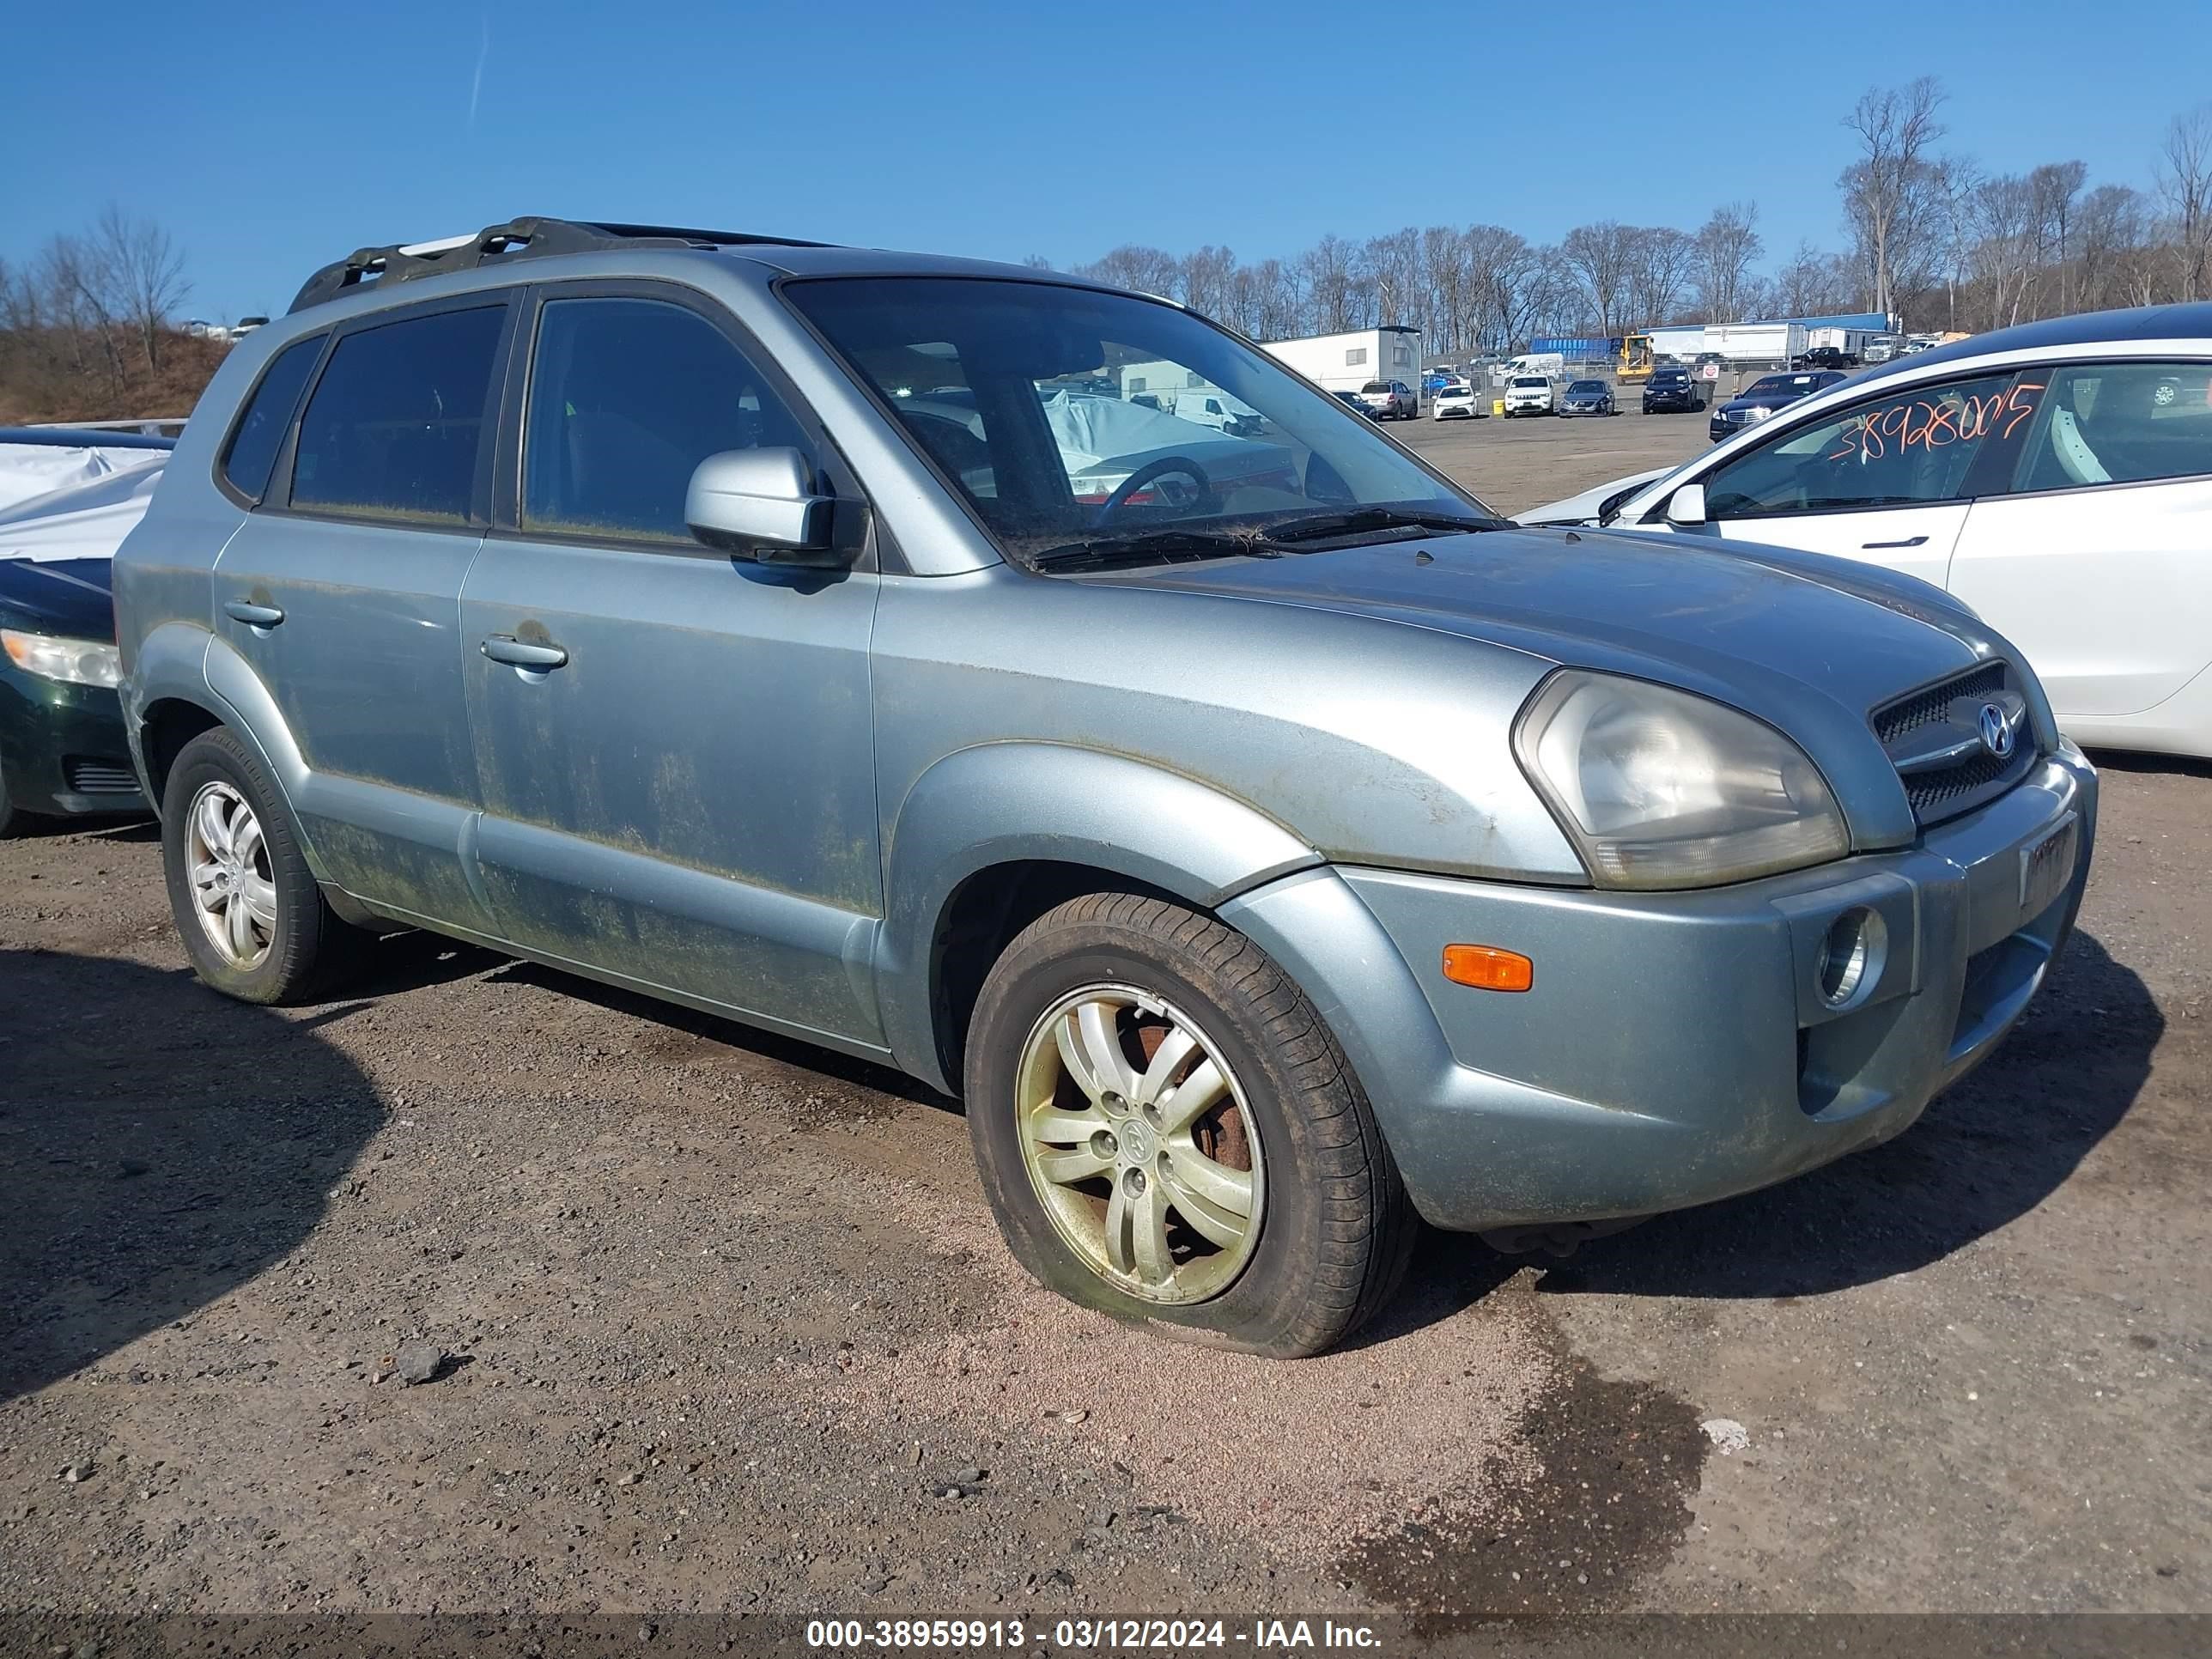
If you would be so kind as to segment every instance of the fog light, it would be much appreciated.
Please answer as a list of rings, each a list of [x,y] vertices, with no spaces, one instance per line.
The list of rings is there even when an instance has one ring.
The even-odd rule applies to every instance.
[[[1881,972],[1886,951],[1886,926],[1879,914],[1863,908],[1855,908],[1838,915],[1825,936],[1819,970],[1819,989],[1824,1001],[1832,1010],[1849,1007],[1870,992]]]

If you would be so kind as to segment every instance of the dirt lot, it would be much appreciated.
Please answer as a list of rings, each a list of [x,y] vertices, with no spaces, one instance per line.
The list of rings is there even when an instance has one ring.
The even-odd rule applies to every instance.
[[[2119,762],[2108,766],[2102,852],[2078,937],[2048,992],[1998,1057],[1897,1142],[1768,1193],[1654,1222],[1548,1267],[1504,1260],[1470,1239],[1430,1239],[1401,1306],[1351,1351],[1293,1366],[1159,1346],[1034,1291],[1011,1269],[978,1198],[957,1108],[886,1073],[428,938],[386,940],[372,979],[329,1006],[271,1013],[222,1001],[191,981],[171,933],[150,831],[57,834],[0,849],[0,1609],[927,1612],[1182,1609],[2212,1609],[2212,1224],[2207,1221],[2208,770]],[[1508,511],[1700,447],[1692,416],[1406,428],[1407,436]],[[453,1356],[418,1387],[392,1374],[418,1339]],[[1722,1455],[1700,1425],[1739,1423],[1748,1443]]]

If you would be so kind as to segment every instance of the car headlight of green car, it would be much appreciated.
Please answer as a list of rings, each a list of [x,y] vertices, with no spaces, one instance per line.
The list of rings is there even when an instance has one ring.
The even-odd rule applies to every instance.
[[[1522,768],[1575,843],[1596,885],[1652,890],[1717,885],[1821,863],[1844,855],[1850,843],[1843,816],[1824,778],[1808,756],[1779,732],[1747,714],[1695,695],[1624,677],[1562,669],[1542,685],[1516,721],[1513,744]]]
[[[114,643],[0,629],[0,644],[10,662],[21,672],[61,683],[114,689],[120,683],[121,674],[118,647]]]

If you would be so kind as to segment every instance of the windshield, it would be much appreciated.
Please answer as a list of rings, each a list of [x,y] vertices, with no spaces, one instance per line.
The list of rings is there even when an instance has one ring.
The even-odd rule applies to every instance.
[[[1339,520],[1347,509],[1395,507],[1433,520],[1488,521],[1490,510],[1414,461],[1337,398],[1319,392],[1267,356],[1177,307],[1128,295],[1042,283],[958,277],[890,277],[793,280],[781,291],[817,328],[860,380],[878,394],[905,434],[959,492],[1004,552],[1021,562],[1075,545],[1096,553],[1118,541],[1153,544],[1273,534],[1304,520]],[[1134,402],[1139,388],[1196,387],[1243,416],[1230,430]]]
[[[1569,388],[1570,394],[1602,394],[1606,389],[1602,383],[1595,380],[1579,380],[1572,383]]]
[[[1541,377],[1516,377],[1511,380],[1510,386],[1514,389],[1547,389],[1550,383]]]

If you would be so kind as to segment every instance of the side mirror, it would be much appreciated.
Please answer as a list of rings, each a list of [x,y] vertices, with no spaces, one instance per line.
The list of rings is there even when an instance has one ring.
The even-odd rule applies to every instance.
[[[684,520],[695,538],[708,547],[758,562],[821,568],[841,568],[851,559],[831,550],[834,499],[814,493],[811,471],[798,450],[787,447],[720,452],[706,457],[694,471],[687,492]]]
[[[1701,483],[1689,483],[1678,487],[1669,498],[1665,515],[1668,523],[1677,527],[1688,528],[1702,526],[1708,522],[1705,489]]]

